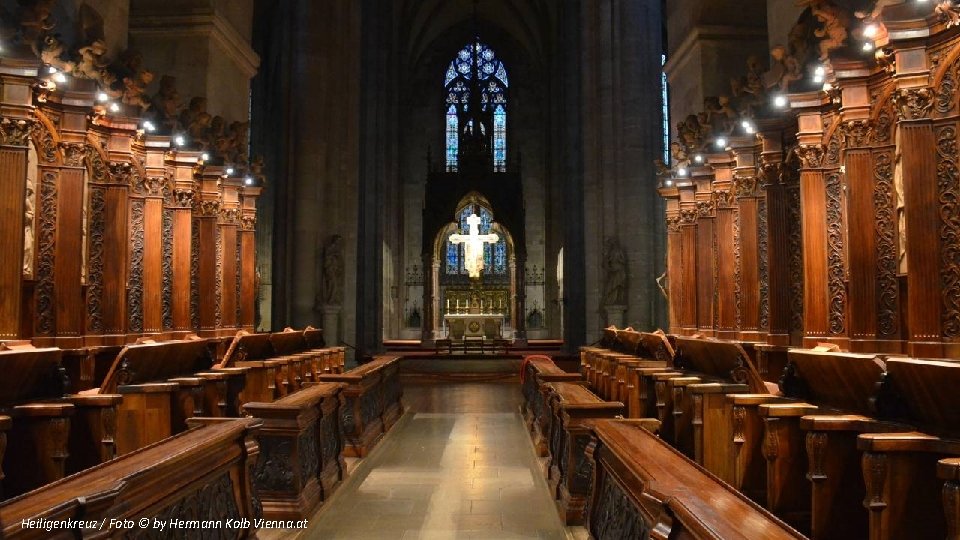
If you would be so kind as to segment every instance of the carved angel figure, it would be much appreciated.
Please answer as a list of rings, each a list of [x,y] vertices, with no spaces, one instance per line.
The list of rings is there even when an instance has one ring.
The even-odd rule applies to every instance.
[[[34,222],[35,214],[34,191],[34,182],[28,178],[26,190],[24,213],[24,240],[23,263],[23,275],[33,276],[34,242]]]
[[[175,128],[177,120],[177,116],[180,105],[180,97],[176,87],[176,78],[165,74],[160,80],[158,93],[152,97],[152,107],[156,114],[158,123],[171,130]]]
[[[819,40],[820,61],[827,61],[830,51],[841,47],[846,40],[848,34],[847,29],[849,21],[846,13],[839,8],[827,2],[820,0],[802,0],[799,5],[809,5],[812,15],[823,25],[813,33]]]
[[[108,48],[102,39],[96,39],[88,45],[81,47],[78,51],[80,59],[73,72],[74,76],[87,79],[102,80],[104,72],[109,64],[105,57]]]
[[[954,5],[952,0],[944,0],[935,5],[935,12],[941,20],[943,20],[948,28],[960,25],[960,9]]]

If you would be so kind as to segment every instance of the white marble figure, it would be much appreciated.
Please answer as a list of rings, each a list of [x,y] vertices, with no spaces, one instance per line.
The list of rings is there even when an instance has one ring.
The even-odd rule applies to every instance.
[[[499,240],[499,236],[493,233],[489,234],[481,235],[479,231],[479,225],[482,219],[475,214],[472,214],[466,219],[469,226],[469,234],[454,234],[450,236],[450,243],[457,244],[464,243],[464,266],[467,270],[470,278],[479,278],[484,267],[484,260],[483,243],[496,244]]]

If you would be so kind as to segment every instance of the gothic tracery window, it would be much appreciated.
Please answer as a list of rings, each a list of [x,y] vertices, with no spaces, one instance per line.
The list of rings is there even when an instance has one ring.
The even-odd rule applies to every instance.
[[[455,135],[458,128],[468,129],[472,126],[460,126],[457,115],[468,111],[471,83],[474,71],[474,61],[481,91],[481,106],[484,112],[492,113],[493,120],[493,161],[494,171],[501,172],[506,170],[506,138],[507,104],[506,91],[509,85],[506,68],[490,47],[477,41],[462,48],[448,67],[445,78],[446,100],[446,167],[448,171],[458,171],[459,137]]]

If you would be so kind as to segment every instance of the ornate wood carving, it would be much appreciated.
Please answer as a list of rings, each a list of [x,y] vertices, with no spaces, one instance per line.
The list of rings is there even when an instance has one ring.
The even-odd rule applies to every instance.
[[[768,251],[768,224],[766,199],[762,196],[758,201],[758,242],[759,282],[759,329],[764,330],[769,327],[769,274]]]
[[[308,481],[318,475],[320,463],[317,451],[318,451],[317,429],[318,425],[314,422],[299,435],[297,443],[299,452],[298,452],[300,463],[299,471],[300,475],[299,480],[301,486],[306,485]]]
[[[17,119],[6,117],[0,118],[0,145],[11,146],[26,146],[29,138],[34,129],[34,121],[23,119]]]
[[[173,211],[169,209],[164,209],[162,215],[162,292],[161,296],[162,310],[162,324],[164,329],[171,329],[173,326],[173,244],[174,240],[173,235]]]
[[[237,506],[233,481],[229,474],[223,474],[201,487],[176,503],[159,511],[152,519],[164,523],[174,520],[185,520],[199,522],[219,522],[224,520],[225,516],[243,516]],[[159,540],[170,537],[170,531],[148,527],[146,528],[136,528],[125,531],[127,538],[150,540],[155,539]],[[228,528],[208,529],[210,534],[205,534],[204,538],[223,539],[235,538],[240,531],[235,531]]]
[[[925,87],[898,89],[894,92],[892,99],[898,113],[900,120],[917,120],[927,118],[933,107],[935,95],[931,88]]]
[[[236,259],[235,268],[235,320],[237,326],[241,326],[242,316],[241,318],[242,306],[242,273],[243,253],[242,244],[243,234],[236,234],[236,244],[235,255]]]
[[[876,248],[877,254],[878,330],[880,335],[889,336],[897,334],[899,325],[899,310],[897,272],[898,264],[897,233],[895,209],[895,199],[893,181],[893,165],[890,151],[875,154],[874,168],[875,166],[874,203],[876,214],[875,222],[877,243]]]
[[[855,120],[845,122],[842,126],[842,132],[846,148],[855,147],[865,147],[874,137],[874,127],[871,121],[867,120]]]
[[[941,316],[944,337],[954,338],[960,336],[960,170],[958,164],[957,131],[953,124],[939,129],[936,134],[937,150],[937,174],[939,197],[941,272],[943,310]]]
[[[223,260],[224,254],[223,237],[221,229],[217,226],[215,234],[216,239],[215,254],[215,326],[220,327],[222,323],[222,293],[223,285],[222,281],[223,269]]]
[[[652,526],[645,519],[638,506],[631,501],[624,491],[611,477],[604,475],[598,487],[600,491],[595,504],[595,508],[591,508],[590,527],[591,537],[600,540],[610,540],[630,538],[648,538],[652,531]]]
[[[742,259],[740,210],[733,211],[733,231],[734,237],[733,241],[734,255],[734,291],[735,313],[735,324],[737,329],[742,328],[743,313],[742,298],[743,293],[741,281],[742,277]]]
[[[886,508],[887,504],[883,496],[887,473],[887,464],[888,458],[886,454],[881,453],[865,452],[862,458],[862,472],[866,487],[866,493],[863,504],[866,509],[873,512],[881,512]]]
[[[54,288],[55,253],[58,179],[58,174],[53,171],[43,171],[40,182],[40,206],[38,244],[38,255],[36,272],[37,284],[36,288],[37,308],[36,314],[37,320],[36,330],[39,335],[52,335],[55,330],[54,313],[55,309]]]
[[[788,191],[790,197],[789,206],[790,223],[788,224],[789,230],[790,260],[789,264],[791,289],[791,330],[800,331],[803,327],[803,313],[804,293],[803,270],[802,215],[800,208],[800,192],[798,188],[794,187]]]
[[[839,172],[834,172],[826,175],[826,202],[828,262],[829,310],[829,329],[832,334],[839,335],[845,333],[845,315],[846,301],[845,268],[841,190],[841,176]]]
[[[803,169],[814,169],[822,167],[824,156],[824,147],[819,144],[799,145],[796,150],[797,155],[801,161]]]
[[[104,214],[105,208],[105,200],[103,188],[91,187],[89,194],[89,210],[88,217],[89,231],[87,309],[88,313],[88,331],[95,333],[102,333],[104,328],[102,308],[103,286],[103,263],[104,251],[103,246],[105,222]]]
[[[812,482],[822,481],[826,479],[824,462],[825,458],[828,434],[825,432],[808,432],[806,436],[806,447],[808,459],[808,471],[807,478]]]
[[[191,324],[194,329],[200,328],[200,311],[199,271],[200,233],[199,229],[200,219],[193,219],[191,230],[191,260],[190,265],[191,287],[190,302]]]
[[[130,330],[134,332],[142,332],[144,316],[143,309],[143,290],[144,232],[144,200],[134,198],[131,202],[130,239],[130,273],[128,278],[127,295],[127,302]]]

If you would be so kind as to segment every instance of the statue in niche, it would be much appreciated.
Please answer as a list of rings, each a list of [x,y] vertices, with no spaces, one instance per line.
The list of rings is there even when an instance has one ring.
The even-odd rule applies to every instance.
[[[171,131],[175,129],[178,119],[178,112],[180,108],[180,97],[176,87],[176,78],[169,75],[164,75],[159,82],[159,90],[153,97],[151,101],[152,106],[158,124]]]
[[[343,283],[344,271],[343,248],[343,238],[339,235],[330,235],[323,249],[322,296],[323,303],[327,305],[341,305],[343,298]]]
[[[604,245],[603,253],[604,265],[604,286],[603,305],[626,305],[627,273],[626,256],[618,240],[614,237],[608,237]]]
[[[34,243],[34,230],[35,208],[34,196],[35,192],[35,184],[33,179],[28,175],[27,179],[24,212],[24,240],[23,263],[23,274],[29,276],[33,277]]]

